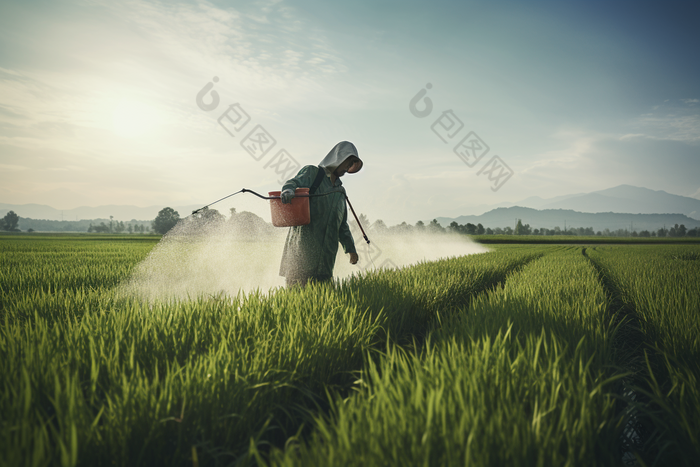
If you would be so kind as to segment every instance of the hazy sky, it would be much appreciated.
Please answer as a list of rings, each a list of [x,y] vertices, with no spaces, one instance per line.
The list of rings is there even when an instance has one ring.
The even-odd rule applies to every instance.
[[[628,184],[700,198],[700,7],[698,2],[582,2],[356,1],[213,1],[215,2],[87,1],[3,1],[0,5],[0,202],[47,204],[60,209],[102,204],[167,205],[205,204],[244,187],[262,191],[276,190],[293,165],[317,164],[336,143],[345,139],[354,142],[365,165],[360,173],[343,179],[355,209],[391,223],[471,213],[473,206],[591,191]],[[240,194],[220,210],[233,206],[266,215],[265,202]],[[431,86],[409,111],[409,103],[429,82]],[[212,101],[211,89],[219,94],[218,104]]]

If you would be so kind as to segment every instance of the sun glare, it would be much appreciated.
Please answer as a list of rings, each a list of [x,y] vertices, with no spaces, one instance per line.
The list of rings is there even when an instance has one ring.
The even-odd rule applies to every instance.
[[[122,100],[114,110],[112,115],[113,131],[120,136],[128,138],[132,138],[141,136],[152,130],[156,123],[155,119],[156,113],[152,108],[139,102],[134,101]]]

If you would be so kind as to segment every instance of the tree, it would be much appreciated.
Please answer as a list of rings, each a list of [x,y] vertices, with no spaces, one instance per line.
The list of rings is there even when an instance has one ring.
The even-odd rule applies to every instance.
[[[388,231],[388,227],[386,225],[383,220],[379,219],[372,224],[371,229],[373,231],[376,233],[385,233]]]
[[[18,231],[17,226],[20,218],[14,211],[10,210],[2,219],[0,222],[2,230],[9,231]]]
[[[437,232],[441,233],[445,232],[445,230],[436,219],[433,219],[427,227],[428,231],[431,233],[437,233]]]
[[[668,232],[668,236],[670,237],[674,237],[678,236],[677,233],[678,224],[675,224],[675,226],[670,228]]]
[[[477,224],[476,234],[479,235],[483,235],[485,232],[484,226],[480,223]]]
[[[366,214],[361,213],[358,218],[362,226],[369,226],[370,224],[369,218],[365,215]]]
[[[175,226],[180,219],[179,213],[171,208],[167,206],[160,211],[155,219],[152,223],[153,230],[157,233],[163,235],[165,234]]]
[[[110,231],[110,227],[108,226],[103,222],[101,222],[99,226],[93,226],[93,232],[102,233],[106,233]]]
[[[529,235],[531,232],[531,228],[529,224],[527,224],[523,225],[521,219],[518,219],[514,233],[516,235]]]
[[[192,219],[197,222],[200,227],[211,227],[221,223],[225,222],[226,218],[219,211],[215,209],[205,208],[197,213],[192,215]]]
[[[425,230],[425,223],[424,225],[423,221],[419,220],[418,222],[417,220],[415,227],[416,227],[416,231],[420,232],[424,232]]]
[[[368,218],[365,214],[361,213],[358,217],[360,225],[358,223],[354,218],[348,220],[348,224],[350,228],[353,238],[358,238],[361,234],[360,224],[363,229],[370,229],[370,223]]]
[[[411,232],[413,228],[414,227],[408,224],[405,221],[400,224],[389,228],[390,232],[398,234],[406,234]]]

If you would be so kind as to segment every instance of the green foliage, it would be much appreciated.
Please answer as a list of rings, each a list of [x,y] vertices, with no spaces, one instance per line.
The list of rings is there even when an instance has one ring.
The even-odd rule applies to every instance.
[[[531,229],[529,224],[522,225],[522,219],[518,219],[514,233],[516,235],[530,235],[531,233]]]
[[[426,230],[430,233],[441,233],[445,232],[445,230],[436,219],[434,219],[427,225]]]
[[[297,414],[300,407],[315,407],[328,393],[349,388],[371,349],[384,349],[389,342],[408,342],[425,331],[432,317],[505,279],[507,274],[542,253],[527,251],[504,252],[495,259],[482,255],[420,265],[415,268],[356,276],[348,282],[234,297],[204,296],[185,301],[143,302],[119,295],[113,287],[128,277],[134,265],[148,253],[154,242],[129,241],[131,237],[105,237],[106,241],[86,236],[87,240],[56,237],[16,238],[3,242],[0,282],[3,327],[0,333],[0,370],[3,374],[0,409],[4,415],[0,448],[8,465],[59,463],[87,465],[189,465],[193,445],[202,464],[217,463],[216,459],[250,461],[249,448],[272,442],[280,445],[298,430],[304,419]],[[440,284],[434,284],[429,275],[438,275]]]
[[[626,245],[637,244],[700,244],[700,240],[696,237],[678,237],[674,238],[668,237],[663,238],[655,237],[619,237],[593,236],[557,235],[556,236],[528,235],[517,236],[509,235],[500,234],[496,235],[480,235],[472,237],[474,241],[484,244],[574,244],[578,245],[583,244],[622,244]]]
[[[18,223],[20,218],[14,211],[10,210],[0,221],[0,229],[7,231],[16,231]]]
[[[157,233],[163,235],[165,234],[175,226],[180,219],[179,213],[171,208],[167,207],[161,210],[153,222],[153,230]]]
[[[637,389],[650,397],[650,403],[639,408],[657,428],[657,434],[653,441],[654,449],[662,454],[668,465],[694,465],[700,453],[700,297],[697,286],[700,282],[700,246],[670,246],[664,247],[634,246],[626,248],[599,247],[589,253],[592,260],[599,265],[618,291],[620,299],[633,315],[644,338],[644,355],[646,370]]]
[[[700,398],[697,357],[698,295],[698,247],[669,245],[586,248],[557,246],[498,245],[493,252],[420,264],[399,270],[369,272],[335,283],[230,296],[201,295],[184,300],[144,301],[122,294],[120,286],[157,243],[151,236],[35,236],[0,236],[0,453],[0,465],[192,465],[271,464],[294,465],[621,465],[623,434],[628,422],[620,382],[635,349],[619,345],[627,321],[618,320],[601,270],[640,317],[650,368],[639,409],[653,419],[658,432],[649,439],[660,459],[656,464],[691,465],[696,459]]]
[[[435,324],[424,352],[414,354],[391,348],[377,364],[370,362],[357,395],[345,400],[337,399],[330,417],[317,417],[317,428],[309,442],[275,454],[275,465],[619,465],[620,461],[618,442],[625,426],[625,415],[617,408],[615,390],[624,370],[611,366],[615,328],[610,325],[605,294],[596,273],[578,248],[554,251],[514,272],[501,288],[479,294],[462,311]]]

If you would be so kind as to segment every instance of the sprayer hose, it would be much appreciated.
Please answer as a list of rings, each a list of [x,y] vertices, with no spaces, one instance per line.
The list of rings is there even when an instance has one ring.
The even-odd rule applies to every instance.
[[[247,189],[243,188],[243,189],[222,198],[192,212],[193,215],[196,214],[212,205],[231,197],[237,194],[246,192],[251,193],[262,199],[268,200],[275,199],[280,199],[280,196],[264,196],[252,190]],[[319,194],[303,194],[295,195],[295,197],[310,197],[325,196],[334,193],[342,193],[342,190],[333,190],[328,192]]]

